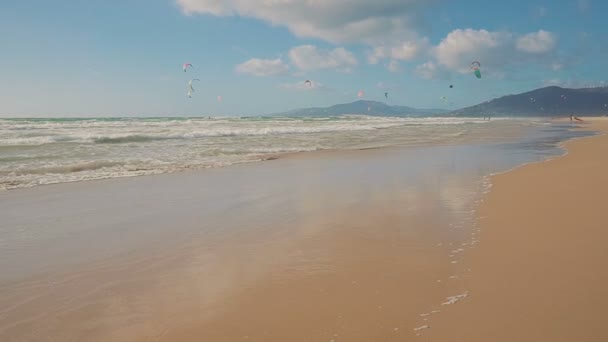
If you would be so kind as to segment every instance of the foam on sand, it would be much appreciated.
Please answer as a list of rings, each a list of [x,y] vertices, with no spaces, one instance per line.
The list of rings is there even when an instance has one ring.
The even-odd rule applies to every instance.
[[[468,292],[465,292],[465,293],[457,295],[447,297],[445,302],[444,302],[440,305],[451,305],[456,303],[459,301],[464,299],[468,297]]]

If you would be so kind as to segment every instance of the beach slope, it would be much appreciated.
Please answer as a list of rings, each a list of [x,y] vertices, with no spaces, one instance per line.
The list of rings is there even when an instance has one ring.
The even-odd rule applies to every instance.
[[[568,152],[565,156],[545,162],[526,165],[509,172],[492,177],[493,188],[480,208],[480,246],[467,252],[466,261],[470,270],[460,286],[470,294],[465,300],[450,306],[434,319],[430,328],[421,338],[439,341],[608,341],[607,317],[605,311],[608,306],[608,171],[608,134],[569,141],[565,146]],[[598,118],[590,120],[587,128],[604,133],[608,132],[608,122]]]

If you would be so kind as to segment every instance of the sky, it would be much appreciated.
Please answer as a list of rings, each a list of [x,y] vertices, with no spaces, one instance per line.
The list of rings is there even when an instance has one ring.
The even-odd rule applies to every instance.
[[[421,108],[455,109],[479,103],[495,97],[522,92],[549,85],[580,88],[608,85],[608,27],[605,23],[608,1],[600,0],[503,1],[479,0],[194,0],[8,0],[0,2],[0,117],[40,117],[262,115],[298,108],[325,106],[363,99]],[[481,62],[482,79],[476,79],[470,69],[471,61]],[[188,80],[198,78],[192,98],[187,98]],[[182,63],[192,63],[194,67],[183,73]]]

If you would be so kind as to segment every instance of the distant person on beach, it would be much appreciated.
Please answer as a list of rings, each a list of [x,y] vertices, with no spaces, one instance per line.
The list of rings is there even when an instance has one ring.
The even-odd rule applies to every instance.
[[[574,117],[571,113],[570,118],[570,122],[574,121],[573,120],[573,116]]]

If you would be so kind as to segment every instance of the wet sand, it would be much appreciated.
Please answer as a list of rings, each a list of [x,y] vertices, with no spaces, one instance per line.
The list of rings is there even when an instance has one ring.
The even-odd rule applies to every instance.
[[[420,338],[427,341],[608,341],[607,317],[608,299],[608,213],[606,207],[608,196],[608,134],[571,141],[565,144],[569,154],[546,162],[526,165],[507,173],[497,175],[492,178],[493,188],[480,208],[480,243],[478,248],[467,250],[464,262],[472,271],[464,271],[459,285],[462,291],[468,291],[468,297],[432,319],[431,326]],[[584,128],[608,132],[608,120],[601,118],[588,118]]]
[[[397,341],[418,339],[415,334],[435,329],[413,330],[433,323],[448,307],[437,305],[467,290],[462,280],[468,267],[461,257],[470,244],[475,244],[475,209],[483,188],[482,176],[493,170],[516,165],[528,157],[525,147],[443,146],[309,154],[261,163],[178,174],[55,185],[0,193],[0,208],[2,216],[0,248],[0,340],[15,341],[47,340],[70,341],[136,341],[140,340],[181,341]]]
[[[480,154],[473,146],[380,150],[312,155],[200,172],[55,185],[0,193],[2,213],[0,296],[0,340],[121,341],[145,340],[182,341],[232,341],[246,339],[257,341],[284,341],[337,340],[337,336],[350,340],[399,340],[411,335],[419,314],[449,293],[447,279],[452,272],[447,241],[460,241],[461,235],[446,228],[452,223],[474,219],[471,207],[478,192],[481,165],[469,162]]]

